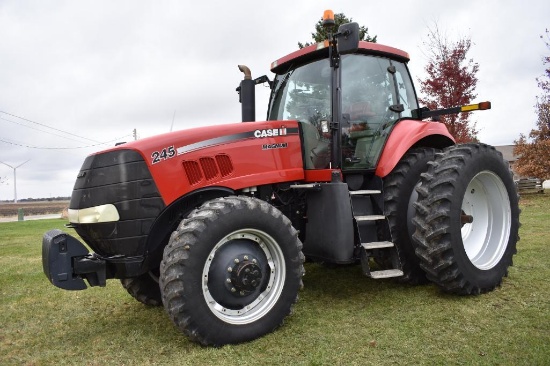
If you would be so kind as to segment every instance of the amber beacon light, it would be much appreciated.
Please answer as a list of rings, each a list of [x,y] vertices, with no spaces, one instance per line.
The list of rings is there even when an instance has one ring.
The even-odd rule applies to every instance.
[[[323,16],[323,27],[331,27],[335,25],[334,14],[335,13],[331,10],[325,10]]]

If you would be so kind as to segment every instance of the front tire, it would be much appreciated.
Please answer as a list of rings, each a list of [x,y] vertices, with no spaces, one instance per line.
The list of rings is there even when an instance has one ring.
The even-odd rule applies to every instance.
[[[121,283],[128,293],[138,301],[146,305],[153,306],[162,306],[162,301],[160,289],[158,281],[158,276],[155,276],[153,272],[148,272],[137,277],[121,279]]]
[[[509,267],[516,252],[516,244],[518,239],[519,219],[518,195],[507,163],[503,159],[501,154],[492,147],[484,144],[465,144],[450,147],[444,150],[430,166],[428,172],[423,174],[421,184],[418,188],[419,200],[415,205],[416,215],[413,221],[416,227],[416,231],[413,237],[418,245],[416,252],[421,260],[421,266],[427,273],[428,278],[439,285],[444,291],[464,295],[488,292],[499,286]]]
[[[302,283],[304,257],[301,251],[302,245],[295,230],[288,219],[278,210],[262,200],[243,196],[214,199],[205,203],[182,221],[177,230],[173,233],[165,250],[160,272],[160,282],[164,305],[170,317],[177,327],[193,340],[205,345],[220,346],[226,344],[250,341],[272,331],[282,324],[283,320],[290,312]]]

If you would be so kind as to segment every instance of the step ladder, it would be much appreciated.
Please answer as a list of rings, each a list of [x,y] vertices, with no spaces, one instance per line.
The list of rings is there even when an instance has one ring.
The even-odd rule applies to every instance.
[[[379,234],[378,225],[384,225],[385,215],[379,214],[374,214],[372,196],[381,194],[381,190],[358,190],[356,191],[350,191],[350,197],[352,202],[353,214],[357,227],[361,242],[361,264],[365,275],[374,279],[380,279],[398,277],[403,275],[396,247],[393,242],[379,238]],[[370,259],[373,257],[380,257],[387,258],[386,262],[389,262],[393,268],[385,268],[373,271],[370,267]],[[375,232],[376,241],[373,237],[372,232]],[[370,226],[370,228],[364,228],[364,226]],[[367,239],[360,236],[367,236],[368,235]]]

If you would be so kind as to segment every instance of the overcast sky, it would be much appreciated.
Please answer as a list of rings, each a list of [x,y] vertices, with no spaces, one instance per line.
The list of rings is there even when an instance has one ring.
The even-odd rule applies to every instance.
[[[298,42],[307,42],[325,8],[344,13],[369,29],[369,35],[378,35],[378,42],[406,50],[411,56],[409,67],[417,84],[427,61],[421,49],[429,28],[435,21],[451,40],[468,35],[474,41],[469,56],[479,63],[478,101],[492,100],[493,110],[475,113],[480,140],[493,145],[511,144],[522,133],[527,134],[535,125],[536,117],[533,106],[539,93],[535,79],[543,73],[542,56],[549,53],[539,36],[550,26],[550,4],[549,0],[519,1],[510,0],[416,1],[399,0],[313,1],[202,1],[53,1],[0,0],[0,141],[0,161],[15,166],[29,160],[17,170],[17,198],[70,196],[76,176],[85,157],[118,141],[129,141],[134,128],[140,138],[170,131],[172,120],[174,130],[196,126],[240,122],[240,106],[235,89],[243,76],[237,69],[238,64],[249,65],[255,78],[265,74],[272,78],[269,68],[271,62],[295,50]],[[0,163],[0,175],[7,181],[0,186],[0,200],[13,199],[13,170]],[[268,88],[257,86],[257,119],[265,119]]]

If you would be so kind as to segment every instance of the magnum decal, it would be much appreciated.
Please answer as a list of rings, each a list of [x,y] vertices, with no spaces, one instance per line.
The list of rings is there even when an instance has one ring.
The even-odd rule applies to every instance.
[[[262,150],[267,150],[276,149],[287,148],[288,144],[286,143],[275,143],[273,144],[263,144],[262,146]]]

